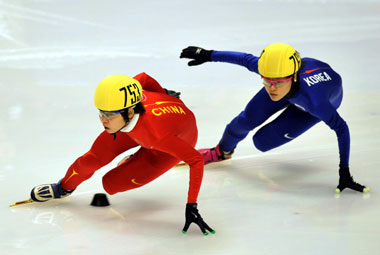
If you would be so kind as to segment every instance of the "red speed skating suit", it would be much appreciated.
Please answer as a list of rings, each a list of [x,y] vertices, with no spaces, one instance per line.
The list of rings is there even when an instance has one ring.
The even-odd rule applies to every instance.
[[[188,196],[188,203],[196,203],[202,180],[204,163],[201,154],[194,149],[197,139],[197,130],[195,117],[180,99],[167,95],[164,89],[151,77],[144,73],[133,77],[141,83],[143,91],[142,103],[146,111],[141,114],[135,114],[127,127],[117,133],[116,139],[105,131],[98,136],[91,148],[87,153],[77,159],[69,168],[61,183],[64,190],[73,190],[81,183],[92,176],[96,170],[111,162],[114,158],[129,149],[138,146],[142,146],[132,157],[104,175],[103,180],[103,187],[107,193],[112,194],[140,187],[157,178],[182,160],[190,166],[190,180]],[[124,129],[131,129],[131,125],[133,129],[123,132]]]

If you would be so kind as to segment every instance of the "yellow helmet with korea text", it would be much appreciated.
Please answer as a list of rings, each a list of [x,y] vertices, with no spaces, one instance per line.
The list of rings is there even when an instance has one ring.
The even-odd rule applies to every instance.
[[[299,53],[291,46],[287,44],[281,43],[276,43],[268,46],[263,50],[258,61],[258,70],[260,74],[264,77],[269,78],[281,78],[290,76],[297,72],[300,68],[301,64],[301,59]]]
[[[142,87],[140,83],[135,79],[125,75],[109,75],[100,82],[96,89],[94,100],[95,105],[99,110],[104,111],[110,111],[114,112],[121,111],[128,108],[132,107],[140,102],[142,97]]]

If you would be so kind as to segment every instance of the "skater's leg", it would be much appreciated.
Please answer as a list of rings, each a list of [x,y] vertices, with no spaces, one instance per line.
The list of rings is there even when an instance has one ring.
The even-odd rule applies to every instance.
[[[176,165],[179,161],[178,159],[166,153],[155,150],[140,148],[132,157],[107,173],[103,178],[103,184],[105,191],[111,195],[117,193],[140,187],[152,181]]]
[[[204,158],[204,162],[205,164],[231,158],[233,151],[238,143],[246,137],[248,133],[256,127],[260,125],[271,116],[288,105],[287,100],[273,101],[271,100],[264,88],[263,88],[251,99],[243,111],[230,122],[226,127],[222,137],[219,143],[216,147],[203,149],[198,150]]]
[[[239,142],[245,138],[249,132],[263,123],[271,116],[285,107],[289,104],[286,100],[274,101],[271,100],[264,88],[263,88],[253,97],[242,112],[229,123],[226,127],[222,137],[219,143],[220,148],[222,151],[229,152],[233,150]]]
[[[280,146],[294,139],[309,129],[321,120],[299,109],[293,105],[290,105],[274,120],[266,125],[259,129],[253,137],[253,141],[257,149],[264,152]]]

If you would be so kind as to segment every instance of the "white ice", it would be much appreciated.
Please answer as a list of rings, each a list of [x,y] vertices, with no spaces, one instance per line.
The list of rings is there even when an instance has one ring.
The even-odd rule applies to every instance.
[[[379,82],[380,0],[194,0],[190,1],[70,0],[61,1],[43,0],[0,0],[0,211],[0,254],[7,254],[290,254],[380,254],[380,221],[379,174],[380,154],[380,87]],[[216,146],[227,123],[242,110],[247,102],[262,86],[258,76],[241,67],[222,63],[208,63],[191,69],[179,55],[182,48],[193,44],[209,49],[244,51],[258,55],[266,45],[275,42],[285,42],[293,45],[302,55],[317,58],[327,62],[342,75],[344,83],[344,100],[339,112],[349,125],[351,134],[350,168],[355,180],[371,187],[371,193],[366,195],[348,190],[336,196],[334,190],[338,182],[338,147],[335,133],[323,124],[319,124],[294,141],[264,154],[255,149],[251,140],[254,130],[237,148],[233,160],[205,167],[204,179],[198,202],[200,211],[206,222],[217,231],[215,235],[203,236],[194,224],[185,236],[181,233],[188,186],[188,167],[182,167],[171,170],[150,184],[138,189],[108,197],[112,206],[100,208],[89,206],[94,193],[103,193],[101,177],[117,164],[117,159],[80,186],[70,198],[44,203],[8,207],[13,202],[28,199],[31,188],[39,184],[56,182],[63,177],[69,165],[89,149],[93,141],[102,130],[93,101],[94,92],[99,80],[110,74],[126,74],[131,76],[144,71],[156,78],[164,87],[182,92],[182,97],[197,116],[199,132],[198,148]]]

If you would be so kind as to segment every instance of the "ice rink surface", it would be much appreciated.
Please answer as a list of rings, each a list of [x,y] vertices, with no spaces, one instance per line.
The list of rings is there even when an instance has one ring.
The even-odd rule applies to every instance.
[[[0,206],[0,254],[261,254],[318,254],[371,255],[380,253],[380,200],[379,196],[380,134],[380,88],[379,84],[380,0],[232,0],[186,1],[164,0],[159,1],[85,0],[0,0]],[[104,192],[100,179],[108,170],[116,166],[118,158],[83,184],[67,199],[38,204],[9,207],[12,202],[28,199],[31,188],[39,184],[56,182],[63,177],[69,165],[89,149],[93,141],[103,129],[93,103],[93,96],[97,84],[108,74],[134,75],[143,71],[157,79],[164,87],[182,92],[182,99],[196,114],[199,131],[198,148],[216,146],[227,123],[242,110],[247,102],[262,86],[258,76],[239,66],[221,63],[210,63],[190,68],[179,57],[181,49],[189,45],[201,46],[207,49],[242,51],[258,55],[265,46],[276,41],[292,44],[304,57],[313,57],[329,63],[344,79],[344,99],[339,111],[350,127],[351,137],[350,168],[355,180],[371,187],[371,193],[366,195],[346,190],[338,196],[334,192],[338,179],[338,147],[335,133],[324,124],[319,124],[292,142],[267,153],[260,153],[252,144],[253,131],[237,148],[233,160],[206,166],[203,183],[198,201],[200,212],[207,223],[217,231],[215,235],[204,236],[193,224],[186,235],[181,234],[188,186],[188,167],[180,167],[171,170],[150,184],[138,189],[108,197],[112,206],[100,208],[89,206],[94,193]]]

